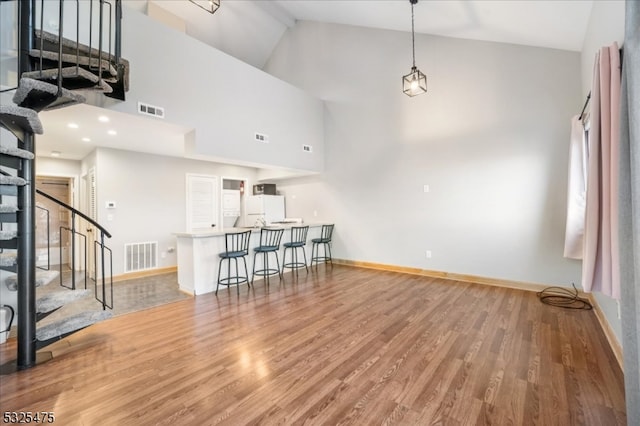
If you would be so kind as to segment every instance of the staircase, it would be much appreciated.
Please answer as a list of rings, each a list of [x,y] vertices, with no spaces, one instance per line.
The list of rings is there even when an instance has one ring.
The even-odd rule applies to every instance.
[[[120,58],[120,39],[121,1],[91,0],[82,4],[90,10],[84,15],[79,2],[57,1],[59,30],[57,35],[43,30],[45,2],[40,0],[40,13],[36,14],[36,0],[17,0],[19,11],[19,49],[18,66],[19,84],[14,88],[13,103],[0,105],[0,126],[4,128],[0,142],[0,270],[6,289],[17,292],[18,343],[17,369],[23,369],[35,366],[37,350],[93,324],[111,317],[113,296],[108,300],[106,288],[108,284],[112,284],[107,273],[106,259],[110,259],[112,253],[103,241],[111,236],[103,227],[79,211],[45,194],[41,193],[69,210],[73,218],[70,231],[72,244],[72,286],[39,296],[36,289],[49,285],[59,277],[58,271],[36,270],[35,221],[35,135],[45,132],[37,113],[85,102],[84,91],[96,91],[113,98],[123,100],[128,87],[128,62]],[[75,243],[79,239],[75,227],[77,215],[93,225],[100,234],[95,244],[94,290],[87,289],[87,279],[84,289],[75,289]],[[37,323],[62,307],[91,294],[103,305],[101,310],[82,312],[38,328]],[[65,4],[72,4],[72,16],[76,18],[76,40],[63,38],[64,14]],[[81,26],[84,21],[88,27],[88,45],[81,42]],[[55,2],[46,0],[48,7]]]

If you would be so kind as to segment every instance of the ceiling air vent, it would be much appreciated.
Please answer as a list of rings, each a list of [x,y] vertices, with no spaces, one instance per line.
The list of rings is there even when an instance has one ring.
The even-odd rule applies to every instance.
[[[269,143],[269,139],[268,135],[256,132],[254,135],[254,140],[257,142],[265,143]]]
[[[312,146],[310,145],[303,145],[303,151],[306,152],[312,153],[313,151]]]
[[[138,103],[138,113],[164,119],[165,115],[164,108],[151,105],[139,102]]]

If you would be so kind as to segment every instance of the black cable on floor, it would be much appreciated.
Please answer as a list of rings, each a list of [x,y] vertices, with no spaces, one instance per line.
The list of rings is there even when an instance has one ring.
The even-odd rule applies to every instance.
[[[569,309],[590,310],[594,308],[589,301],[583,298],[578,297],[578,290],[572,282],[573,292],[569,289],[561,287],[549,287],[537,293],[537,295],[541,302],[550,305]]]

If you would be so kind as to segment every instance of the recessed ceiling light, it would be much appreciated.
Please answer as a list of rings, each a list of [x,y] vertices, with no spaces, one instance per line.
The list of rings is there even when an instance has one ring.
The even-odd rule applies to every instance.
[[[87,137],[83,137],[81,140],[84,142],[90,142],[91,140],[91,139]]]
[[[69,123],[67,126],[70,128],[75,129],[79,128],[79,125],[75,123]]]
[[[112,136],[118,135],[116,134],[118,133],[114,130],[108,130],[108,132],[107,133]]]
[[[98,119],[101,122],[106,123],[110,121],[109,117],[102,115],[103,116],[99,116]]]
[[[52,157],[59,157],[61,154],[61,152],[59,151],[52,151],[51,154]]]

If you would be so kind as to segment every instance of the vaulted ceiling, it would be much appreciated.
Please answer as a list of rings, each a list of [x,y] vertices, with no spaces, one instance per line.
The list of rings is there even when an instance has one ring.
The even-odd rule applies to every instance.
[[[406,0],[286,0],[263,1],[221,0],[221,8],[213,16],[187,0],[150,0],[155,4],[184,20],[188,34],[254,66],[262,68],[285,31],[299,20],[307,20],[410,32],[411,28],[410,2]],[[415,32],[460,38],[510,43],[577,51],[581,50],[592,6],[593,0],[420,0],[415,7]],[[125,5],[142,10],[146,9],[146,2],[137,0],[125,0]]]
[[[208,13],[187,0],[150,0],[156,6],[163,8],[184,22],[187,34],[258,68],[263,67],[286,30],[300,20],[307,20],[360,26],[410,32],[411,28],[411,8],[408,0],[276,0],[223,0],[220,9],[214,14]],[[454,37],[581,51],[590,16],[593,0],[420,0],[415,7],[416,32]],[[112,121],[108,126],[96,118],[105,111],[87,105],[71,108],[43,113],[41,117],[47,131],[38,141],[38,155],[48,156],[53,151],[61,151],[61,158],[81,159],[98,146],[131,149],[127,135],[137,134],[144,119],[132,115],[109,112]],[[168,155],[181,155],[173,151],[181,143],[176,143],[188,129],[162,123],[157,125],[153,145],[137,147],[142,151]],[[124,0],[125,7],[147,12],[148,0]],[[71,130],[66,126],[71,120],[83,120],[81,129]],[[119,137],[105,134],[109,126],[117,128]],[[91,142],[77,143],[81,137],[90,138]]]

